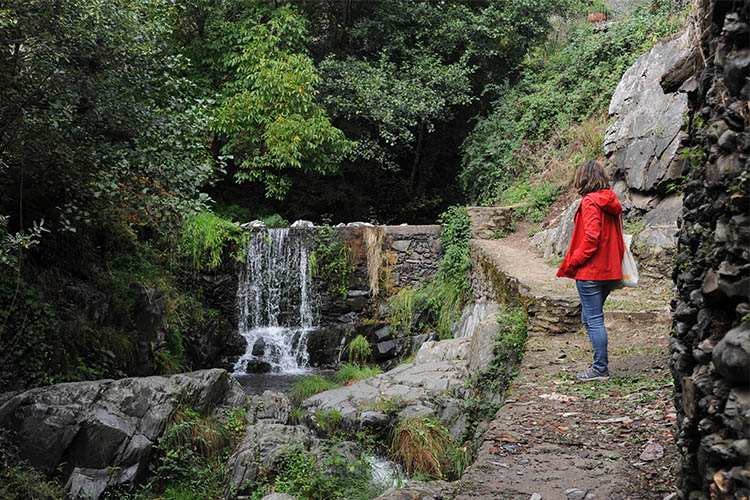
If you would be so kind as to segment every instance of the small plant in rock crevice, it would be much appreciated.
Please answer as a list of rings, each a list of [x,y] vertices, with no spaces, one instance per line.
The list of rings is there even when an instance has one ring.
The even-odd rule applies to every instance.
[[[359,334],[351,340],[345,349],[347,354],[349,363],[357,365],[365,363],[372,354],[372,349],[368,340],[363,335]]]

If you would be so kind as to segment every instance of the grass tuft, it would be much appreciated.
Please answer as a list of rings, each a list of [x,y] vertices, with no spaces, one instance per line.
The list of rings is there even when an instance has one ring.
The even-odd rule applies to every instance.
[[[391,458],[402,464],[410,475],[417,474],[442,479],[452,472],[455,458],[453,441],[451,436],[448,432],[437,420],[429,418],[413,418],[400,420],[394,431],[390,451]]]

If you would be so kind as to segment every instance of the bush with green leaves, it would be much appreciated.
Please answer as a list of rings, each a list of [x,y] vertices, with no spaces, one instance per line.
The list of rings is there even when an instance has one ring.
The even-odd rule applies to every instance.
[[[496,199],[498,191],[508,187],[514,179],[542,169],[543,165],[534,164],[533,151],[530,155],[525,150],[533,150],[533,144],[545,141],[556,141],[572,123],[583,120],[606,109],[613,93],[623,74],[634,61],[661,38],[675,32],[681,24],[681,12],[674,12],[674,3],[667,0],[652,0],[629,17],[598,31],[586,23],[574,27],[567,42],[550,54],[541,49],[526,60],[517,81],[488,86],[486,91],[497,96],[488,115],[479,117],[473,131],[464,142],[461,181],[470,200],[474,202],[492,202]]]
[[[372,353],[372,349],[368,340],[363,335],[359,334],[349,342],[345,349],[350,364],[359,365],[367,362]]]

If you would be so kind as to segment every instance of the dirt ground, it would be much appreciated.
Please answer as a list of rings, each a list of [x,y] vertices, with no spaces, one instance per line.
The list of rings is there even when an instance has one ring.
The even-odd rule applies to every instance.
[[[464,474],[457,499],[466,500],[530,499],[535,500],[572,499],[657,499],[674,498],[678,453],[674,441],[676,415],[673,405],[673,384],[668,367],[668,343],[670,328],[669,301],[672,295],[672,280],[646,280],[640,288],[614,291],[605,307],[605,318],[609,335],[610,381],[579,383],[573,375],[586,369],[592,358],[590,343],[584,331],[558,336],[542,335],[530,337],[521,369],[507,397],[507,404],[498,411],[486,434],[475,463]],[[502,242],[511,252],[530,255],[537,253],[529,247],[527,236],[522,227]],[[517,273],[524,279],[536,279],[539,269],[527,271],[530,266],[519,266]]]

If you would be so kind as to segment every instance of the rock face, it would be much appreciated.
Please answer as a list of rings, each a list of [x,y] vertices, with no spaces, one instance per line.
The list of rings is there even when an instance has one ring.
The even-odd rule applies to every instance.
[[[18,394],[7,393],[0,396],[0,425],[15,432],[20,455],[43,472],[51,475],[61,465],[66,482],[69,496],[98,499],[107,486],[144,479],[154,444],[162,433],[170,416],[181,401],[190,401],[195,410],[207,414],[244,405],[245,394],[237,381],[224,370],[215,369],[165,377],[132,378],[61,384],[31,390]]]
[[[750,71],[750,11],[731,10],[734,4],[703,2],[703,8],[696,13],[702,53],[706,64],[697,80],[701,83],[690,111],[691,131],[695,162],[687,176],[676,266],[673,275],[678,293],[673,302],[673,337],[670,342],[671,365],[676,387],[675,405],[678,411],[677,445],[682,454],[679,481],[681,498],[745,498],[750,489],[750,321],[750,170],[747,163],[750,152],[750,85],[747,78]]]
[[[690,47],[690,34],[687,30],[682,36],[673,40],[658,44],[636,61],[624,74],[610,102],[609,114],[616,119],[606,131],[604,148],[606,153],[613,160],[616,178],[625,180],[629,190],[646,193],[655,193],[666,187],[667,183],[676,180],[682,173],[684,161],[677,153],[685,137],[681,130],[683,116],[687,111],[688,97],[684,89],[665,93],[660,83],[662,76],[692,59]]]
[[[678,220],[682,207],[682,197],[671,193],[679,183],[686,169],[686,159],[680,154],[687,141],[687,134],[682,131],[683,117],[687,114],[689,97],[696,88],[696,80],[691,77],[696,56],[692,46],[692,30],[686,30],[680,37],[653,46],[650,51],[639,58],[624,74],[610,102],[609,114],[614,120],[605,133],[604,149],[613,167],[611,172],[613,187],[623,206],[626,220],[643,219],[644,229],[634,237],[632,250],[642,268],[659,276],[669,276],[676,253]],[[576,202],[563,213],[559,227],[538,233],[531,242],[543,251],[546,258],[565,255],[572,233]]]

